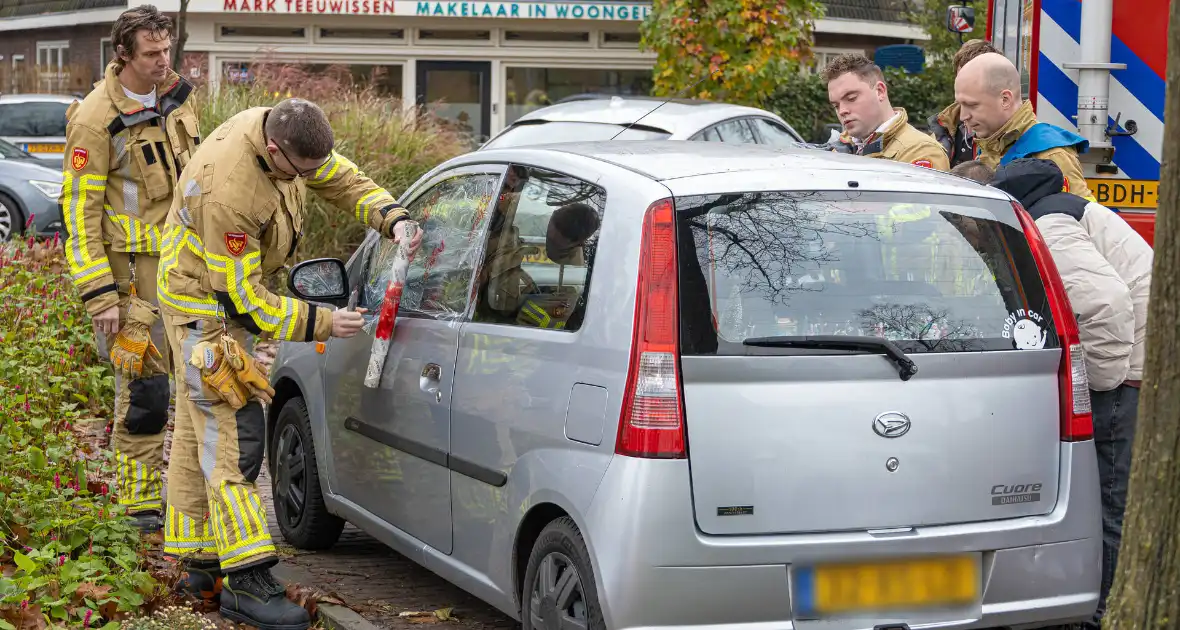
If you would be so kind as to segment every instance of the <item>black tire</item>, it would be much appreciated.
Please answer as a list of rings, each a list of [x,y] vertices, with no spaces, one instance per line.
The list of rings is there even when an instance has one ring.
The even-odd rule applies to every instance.
[[[523,630],[546,630],[550,628],[584,628],[588,630],[602,630],[606,628],[598,601],[593,569],[585,542],[574,521],[568,517],[562,517],[551,522],[543,529],[535,543],[529,558],[521,597],[522,607],[521,616]],[[556,588],[572,577],[574,582],[561,589]],[[569,591],[563,598],[561,590]]]
[[[4,193],[0,193],[0,242],[7,241],[22,234],[24,230],[24,224],[25,220],[24,215],[18,203],[13,199]]]
[[[275,471],[271,479],[276,517],[283,538],[296,548],[308,550],[324,550],[332,547],[340,537],[345,521],[327,510],[321,490],[309,417],[305,402],[300,396],[287,401],[281,409],[276,422],[271,459]]]

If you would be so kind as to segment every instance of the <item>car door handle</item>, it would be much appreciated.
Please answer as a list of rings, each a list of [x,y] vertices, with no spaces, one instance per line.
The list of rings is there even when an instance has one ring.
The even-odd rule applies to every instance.
[[[441,402],[442,395],[440,390],[441,372],[441,368],[438,364],[432,363],[425,365],[422,371],[420,381],[420,388],[425,392],[434,394],[436,402]]]

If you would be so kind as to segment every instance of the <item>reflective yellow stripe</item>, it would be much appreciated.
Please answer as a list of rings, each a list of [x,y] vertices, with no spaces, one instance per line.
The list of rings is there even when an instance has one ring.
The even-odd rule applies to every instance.
[[[202,520],[200,523],[175,509],[170,503],[166,509],[164,540],[164,554],[181,555],[197,553],[217,554],[217,546],[209,519]]]
[[[127,252],[138,253],[158,254],[161,250],[162,239],[160,230],[156,226],[145,223],[136,217],[129,215],[117,213],[111,206],[105,205],[104,209],[108,218],[117,225],[121,227],[126,237]]]
[[[172,292],[168,283],[169,273],[178,266],[180,253],[185,247],[204,262],[203,246],[196,234],[181,226],[168,226],[165,230],[161,251],[161,258],[157,279],[157,296],[161,303],[171,308],[188,314],[211,317],[217,317],[219,313],[217,302],[210,296],[201,297],[180,295]]]
[[[78,178],[68,171],[63,171],[63,218],[67,226],[68,234],[65,246],[67,264],[77,287],[111,272],[105,256],[95,259],[88,248],[84,211],[88,197],[93,194],[102,197],[105,193],[107,176],[101,175],[84,175]]]
[[[161,509],[161,492],[162,484],[160,471],[153,469],[138,461],[129,458],[124,454],[116,450],[116,485],[119,504],[127,507],[129,512]]]
[[[223,483],[218,490],[213,506],[214,518],[213,525],[221,567],[225,570],[251,561],[259,556],[274,555],[275,549],[266,525],[265,513],[261,507],[261,502],[252,489],[246,486]]]
[[[339,174],[351,173],[361,175],[358,167],[351,160],[333,151],[327,162],[318,169],[309,179],[309,183],[314,186],[322,186],[332,181]],[[381,187],[363,196],[356,203],[354,214],[363,224],[368,225],[372,209],[397,203],[393,196]]]
[[[250,316],[262,331],[272,333],[276,339],[293,340],[295,333],[295,325],[298,319],[300,302],[285,296],[277,296],[280,304],[277,308],[258,296],[248,279],[250,274],[261,266],[261,252],[254,251],[237,260],[205,251],[208,270],[225,275],[225,285],[229,290],[229,294],[237,311]]]

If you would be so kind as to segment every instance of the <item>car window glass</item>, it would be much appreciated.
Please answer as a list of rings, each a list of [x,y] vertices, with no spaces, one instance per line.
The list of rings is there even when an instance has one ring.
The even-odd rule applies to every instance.
[[[488,219],[488,210],[501,177],[497,172],[459,175],[441,182],[414,200],[407,209],[423,231],[423,240],[411,259],[398,312],[443,319],[455,319],[463,316],[467,309],[471,279],[480,256],[479,248]],[[397,248],[392,239],[380,239],[368,254],[358,305],[369,309],[368,317],[375,318],[383,302]]]
[[[589,290],[590,275],[605,203],[605,190],[595,185],[572,177],[533,167],[512,166],[509,171],[488,232],[486,255],[480,270],[474,321],[570,331],[579,329]]]
[[[20,103],[0,104],[0,136],[51,137],[66,135],[66,114],[69,104],[53,102],[28,102]]]
[[[817,335],[877,336],[891,340],[907,352],[967,352],[1056,347],[1055,330],[1044,285],[1012,206],[1000,200],[919,193],[784,191],[678,197],[681,320],[686,354],[748,354],[741,342],[752,337],[802,338]],[[771,353],[800,352],[783,347]]]
[[[716,128],[724,142],[730,143],[749,144],[754,144],[758,142],[752,130],[747,125],[745,119],[736,119],[717,124]]]
[[[696,135],[693,139],[697,141],[716,142],[722,142],[723,140],[719,133],[717,132],[716,125],[705,129]]]
[[[778,147],[792,147],[797,145],[799,141],[795,138],[784,128],[778,124],[769,120],[760,118],[756,118],[749,121],[756,127],[766,144]]]

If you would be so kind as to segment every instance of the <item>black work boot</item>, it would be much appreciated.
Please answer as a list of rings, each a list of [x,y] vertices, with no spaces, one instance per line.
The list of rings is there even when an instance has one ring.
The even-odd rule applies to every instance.
[[[183,571],[176,585],[176,590],[194,598],[208,602],[217,602],[222,589],[223,577],[218,560],[187,560],[182,563]]]
[[[307,630],[310,626],[310,618],[307,610],[288,600],[285,595],[285,587],[275,579],[268,568],[253,568],[229,573],[220,595],[220,614],[234,621],[254,626],[262,630]]]
[[[139,530],[141,534],[151,534],[159,531],[162,526],[162,520],[160,514],[155,511],[148,511],[128,515],[135,527]]]

